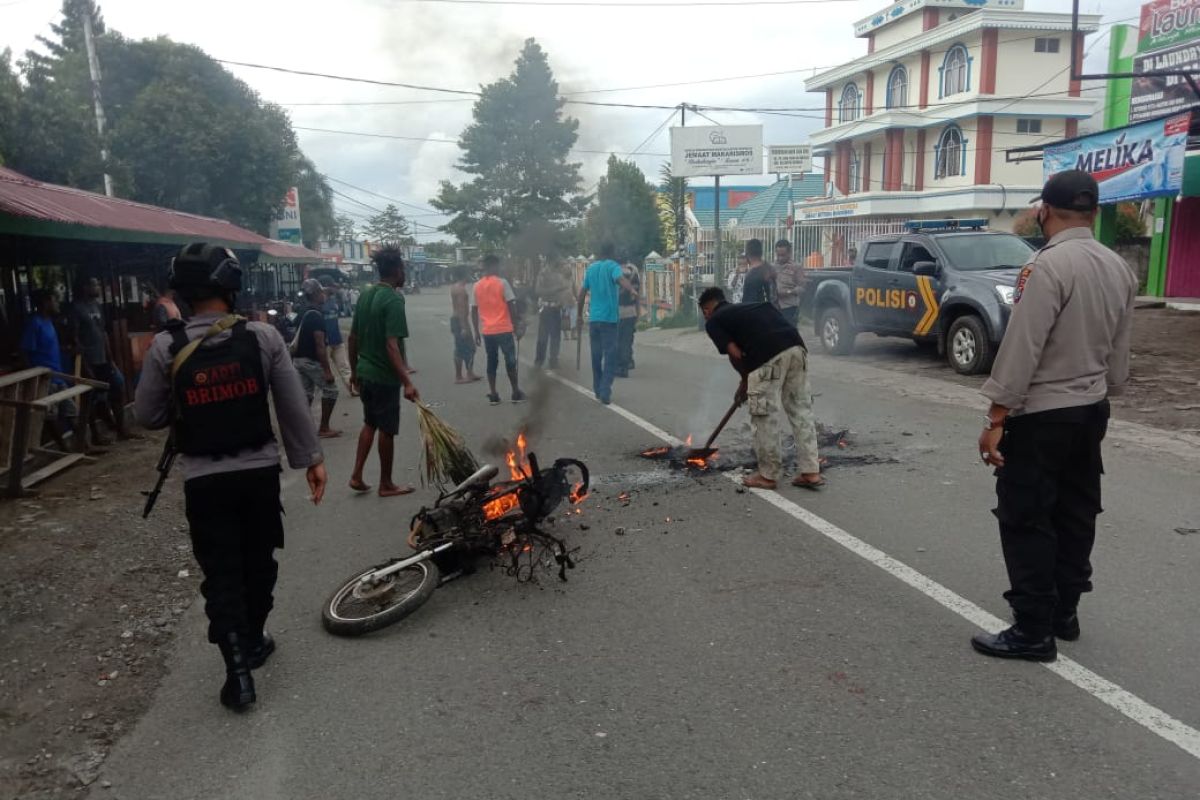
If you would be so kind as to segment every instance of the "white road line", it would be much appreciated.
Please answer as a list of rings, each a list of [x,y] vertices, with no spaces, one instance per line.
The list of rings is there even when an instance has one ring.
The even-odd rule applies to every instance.
[[[774,491],[751,489],[752,493],[863,559],[886,572],[975,625],[990,632],[997,632],[1008,626],[1006,622],[937,582]],[[1200,731],[1175,718],[1068,657],[1060,655],[1056,662],[1041,664],[1047,669],[1162,738],[1176,745],[1195,758],[1200,759]],[[661,440],[674,446],[682,445],[681,440],[626,409],[611,404],[608,409]],[[589,398],[594,396],[592,391],[556,374],[548,374],[551,379]],[[727,473],[727,477],[738,483],[738,476]]]

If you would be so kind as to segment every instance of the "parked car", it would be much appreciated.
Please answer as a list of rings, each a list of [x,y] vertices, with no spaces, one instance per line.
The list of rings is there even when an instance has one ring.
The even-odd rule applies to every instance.
[[[814,319],[816,335],[825,351],[835,355],[851,354],[857,334],[866,332],[913,339],[918,345],[936,348],[960,374],[976,374],[989,370],[1009,319],[1017,276],[1034,251],[1026,241],[1015,234],[987,231],[986,220],[923,220],[907,223],[907,233],[872,237],[859,245],[856,263],[850,268],[827,268],[813,273],[805,295],[805,307]]]

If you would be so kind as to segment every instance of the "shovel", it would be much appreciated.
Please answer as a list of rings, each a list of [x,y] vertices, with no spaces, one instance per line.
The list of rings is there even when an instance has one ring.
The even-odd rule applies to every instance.
[[[688,451],[685,457],[687,459],[702,459],[706,460],[718,451],[712,447],[713,443],[741,404],[740,398],[735,398],[734,402],[730,407],[702,448],[694,448]]]

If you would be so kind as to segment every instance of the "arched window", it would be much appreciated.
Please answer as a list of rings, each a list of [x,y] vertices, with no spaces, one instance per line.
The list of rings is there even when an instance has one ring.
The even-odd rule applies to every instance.
[[[940,70],[941,74],[941,96],[945,97],[969,91],[970,86],[970,70],[971,60],[965,47],[960,44],[952,47],[948,50]]]
[[[908,74],[904,66],[900,65],[893,69],[888,79],[886,94],[886,105],[888,109],[907,107]]]
[[[935,178],[955,177],[964,175],[966,170],[966,143],[961,130],[957,125],[952,125],[943,130],[935,147]]]
[[[862,95],[855,83],[849,83],[843,90],[839,104],[839,122],[843,123],[856,120],[861,116],[862,106]]]
[[[850,150],[850,170],[849,181],[846,182],[850,184],[850,194],[862,191],[862,161],[859,159],[857,150]]]

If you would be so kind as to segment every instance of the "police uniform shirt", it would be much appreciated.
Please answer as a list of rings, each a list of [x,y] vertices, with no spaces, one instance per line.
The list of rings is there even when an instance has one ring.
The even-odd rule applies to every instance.
[[[282,337],[276,329],[264,323],[248,322],[247,329],[256,335],[262,361],[263,373],[267,381],[281,437],[290,467],[301,469],[323,462],[323,454],[302,385]],[[142,373],[135,395],[135,411],[139,422],[149,430],[165,428],[170,422],[170,398],[172,390],[170,373],[172,336],[170,332],[162,332],[155,337],[145,356]],[[212,474],[277,466],[280,462],[279,446],[272,440],[258,448],[245,450],[231,456],[180,455],[179,459],[185,480]],[[204,314],[188,320],[186,331],[190,341],[203,336],[224,314]],[[211,338],[212,343],[221,342],[232,334],[227,330]]]
[[[1038,252],[1020,274],[1014,296],[1014,309],[989,379],[981,392],[995,403],[1021,414],[1095,404],[1121,391],[1129,376],[1131,326],[1138,281],[1122,258],[1095,240],[1089,227],[1073,227],[1056,235]]]

